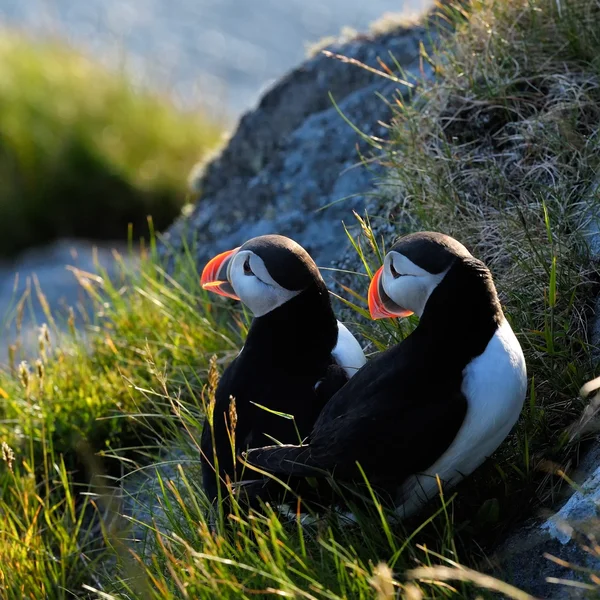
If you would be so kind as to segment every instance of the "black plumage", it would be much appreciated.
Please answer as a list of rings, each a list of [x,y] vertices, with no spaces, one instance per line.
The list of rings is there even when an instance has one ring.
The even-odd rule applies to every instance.
[[[310,435],[310,443],[298,446],[256,448],[247,453],[247,463],[280,477],[320,477],[326,474],[341,482],[360,482],[362,478],[358,462],[373,487],[394,497],[401,484],[411,475],[426,470],[447,450],[459,431],[467,413],[468,402],[462,391],[463,371],[472,360],[483,353],[503,318],[495,288],[489,271],[482,262],[472,257],[462,245],[448,237],[430,233],[420,233],[402,238],[392,249],[407,257],[415,264],[433,273],[448,271],[429,297],[417,328],[403,341],[369,361],[324,407]],[[266,486],[272,499],[274,486]],[[294,488],[303,490],[297,478]]]
[[[290,300],[264,315],[253,319],[242,351],[226,369],[217,387],[213,416],[213,428],[204,426],[201,442],[203,481],[206,494],[212,499],[217,497],[219,479],[223,481],[227,477],[232,481],[242,477],[242,465],[236,457],[247,448],[272,444],[276,440],[283,443],[298,443],[306,438],[325,403],[348,379],[344,370],[337,366],[331,355],[338,339],[338,326],[324,281],[311,258],[298,244],[282,236],[261,236],[243,245],[240,250],[250,250],[262,259],[272,278],[287,290],[302,291]],[[234,397],[237,416],[234,453],[230,441],[230,397]],[[268,411],[295,415],[293,421]],[[219,469],[219,478],[215,472],[215,450]]]

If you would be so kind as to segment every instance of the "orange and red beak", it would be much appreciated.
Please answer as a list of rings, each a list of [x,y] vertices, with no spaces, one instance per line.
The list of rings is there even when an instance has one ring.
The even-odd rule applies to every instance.
[[[382,282],[383,266],[375,272],[368,291],[368,304],[371,317],[374,320],[383,318],[406,317],[414,313],[398,305],[388,296],[383,288]]]
[[[201,284],[203,289],[213,292],[222,296],[231,298],[236,300],[240,300],[229,280],[228,275],[228,271],[231,260],[239,248],[236,248],[219,254],[210,260],[205,267],[201,276]]]

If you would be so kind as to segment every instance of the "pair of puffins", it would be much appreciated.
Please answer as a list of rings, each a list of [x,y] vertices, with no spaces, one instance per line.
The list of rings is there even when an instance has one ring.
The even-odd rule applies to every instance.
[[[293,483],[299,491],[306,478],[328,478],[349,484],[367,479],[372,488],[387,495],[400,518],[409,515],[438,492],[438,478],[448,488],[472,472],[499,447],[517,421],[526,395],[526,367],[521,347],[503,313],[489,269],[456,240],[440,233],[420,232],[404,236],[394,244],[370,283],[367,300],[373,319],[405,317],[414,313],[420,319],[416,328],[403,341],[367,361],[357,340],[335,317],[325,283],[309,254],[296,242],[279,235],[260,236],[212,259],[201,274],[203,288],[243,302],[254,315],[243,349],[224,372],[217,388],[211,427],[205,426],[201,442],[203,479],[206,494],[213,500],[219,496],[219,484],[248,478],[249,467],[255,481],[261,472]],[[230,399],[235,398],[236,422],[231,422]]]

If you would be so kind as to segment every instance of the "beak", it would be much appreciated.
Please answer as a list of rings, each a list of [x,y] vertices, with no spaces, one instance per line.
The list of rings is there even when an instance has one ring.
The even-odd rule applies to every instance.
[[[231,298],[237,300],[241,300],[236,294],[228,278],[228,270],[231,259],[239,249],[239,247],[219,254],[210,260],[205,267],[201,276],[201,284],[203,289],[210,291],[222,296]]]
[[[383,272],[383,266],[381,266],[374,275],[368,291],[368,302],[371,318],[375,320],[383,318],[404,317],[410,316],[413,312],[403,308],[396,304],[386,293],[383,288],[381,279]]]

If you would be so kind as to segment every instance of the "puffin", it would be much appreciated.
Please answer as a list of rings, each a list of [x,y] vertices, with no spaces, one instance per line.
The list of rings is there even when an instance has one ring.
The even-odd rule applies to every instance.
[[[419,320],[415,330],[401,342],[376,356],[330,398],[318,417],[306,444],[271,445],[249,450],[244,457],[250,468],[294,483],[294,491],[300,495],[302,479],[323,484],[325,479],[357,488],[366,480],[400,520],[412,515],[439,492],[438,479],[448,489],[475,470],[497,449],[519,419],[527,389],[526,365],[521,346],[504,315],[490,271],[457,240],[441,233],[424,231],[402,236],[392,247],[371,280],[367,298],[372,319],[407,317],[413,313]],[[334,495],[327,495],[329,507],[337,502]],[[263,488],[273,491],[272,484]]]
[[[336,319],[325,283],[316,264],[304,248],[290,238],[273,234],[252,238],[239,247],[219,254],[208,262],[200,276],[203,289],[242,302],[254,316],[241,351],[225,370],[217,386],[212,414],[212,428],[206,423],[201,436],[201,465],[204,490],[211,503],[217,499],[220,485],[228,480],[234,483],[242,477],[243,465],[237,458],[245,449],[276,443],[294,444],[305,441],[326,401],[351,378],[366,361],[362,348],[350,331]],[[231,410],[232,398],[235,404],[235,412]]]

